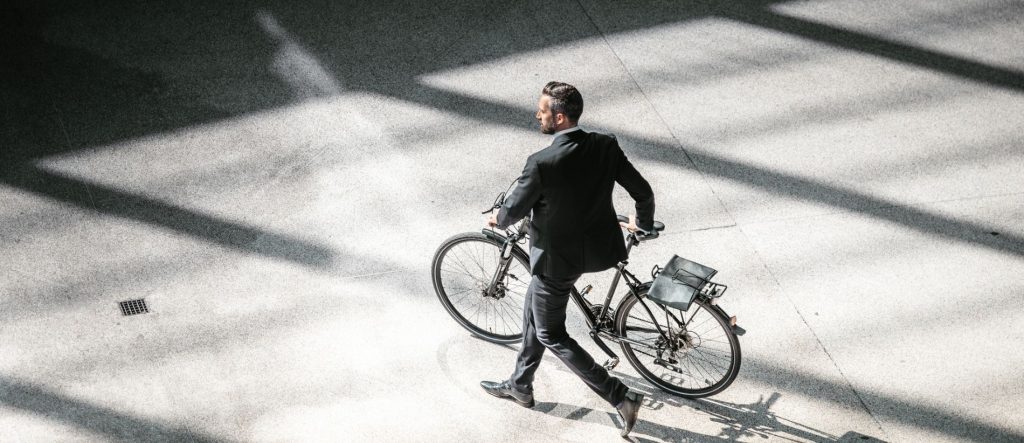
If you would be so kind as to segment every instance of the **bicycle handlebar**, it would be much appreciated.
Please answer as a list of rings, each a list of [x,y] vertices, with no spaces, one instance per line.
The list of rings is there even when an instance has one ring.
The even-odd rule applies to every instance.
[[[482,214],[486,214],[500,208],[503,204],[506,196],[516,184],[518,179],[512,181],[505,191],[499,193],[491,207],[488,209],[483,211]]]

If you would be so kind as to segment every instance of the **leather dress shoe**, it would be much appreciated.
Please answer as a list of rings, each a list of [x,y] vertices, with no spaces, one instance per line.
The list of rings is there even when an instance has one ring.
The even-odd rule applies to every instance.
[[[501,382],[481,381],[480,385],[486,392],[496,397],[510,399],[523,406],[531,409],[535,404],[532,393],[524,393],[520,392],[513,387],[509,380]]]
[[[621,433],[621,437],[626,437],[630,432],[634,426],[637,420],[639,410],[642,404],[643,395],[634,391],[628,391],[624,399],[616,408],[624,423],[623,429]]]

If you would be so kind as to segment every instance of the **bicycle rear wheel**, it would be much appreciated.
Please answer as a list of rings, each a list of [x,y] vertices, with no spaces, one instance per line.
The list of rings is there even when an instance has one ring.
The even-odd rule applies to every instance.
[[[649,302],[641,303],[636,296],[628,295],[617,308],[616,327],[617,333],[637,343],[621,342],[623,354],[644,378],[664,390],[688,398],[705,397],[719,393],[731,384],[739,372],[741,357],[739,342],[723,312],[702,298],[697,298],[686,312]],[[656,323],[665,334],[659,333]],[[646,297],[646,289],[639,296]]]
[[[461,325],[472,333],[488,341],[507,344],[522,341],[522,325],[526,291],[531,277],[527,256],[518,248],[513,249],[508,270],[499,281],[499,289],[495,295],[487,295],[486,290],[499,268],[502,244],[480,233],[466,233],[456,235],[444,241],[435,254],[432,265],[432,277],[436,294],[450,315]]]

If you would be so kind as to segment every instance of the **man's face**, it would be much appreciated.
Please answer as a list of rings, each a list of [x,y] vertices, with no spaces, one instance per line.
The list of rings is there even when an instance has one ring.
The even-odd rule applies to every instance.
[[[535,116],[540,125],[540,131],[544,134],[554,134],[556,131],[556,116],[551,112],[550,105],[550,97],[546,95],[542,95],[538,103],[538,110]]]

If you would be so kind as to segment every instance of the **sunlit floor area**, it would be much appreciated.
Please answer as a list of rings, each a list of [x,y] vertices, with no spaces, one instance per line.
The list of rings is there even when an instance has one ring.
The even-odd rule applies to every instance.
[[[619,415],[549,353],[538,373],[532,410],[488,396],[477,383],[509,377],[518,347],[485,343],[459,326],[439,303],[431,281],[431,259],[446,237],[484,228],[484,211],[520,172],[527,156],[551,143],[533,118],[541,88],[551,79],[573,83],[584,95],[583,129],[615,134],[630,160],[651,183],[665,233],[635,250],[629,265],[641,277],[676,254],[714,267],[729,288],[720,304],[745,327],[740,375],[727,391],[696,401],[661,392],[623,362],[612,373],[647,396],[631,441],[1024,442],[1024,144],[1024,3],[1017,1],[625,1],[511,2],[487,1],[17,2],[0,5],[0,337],[0,441],[407,442],[621,441]],[[599,360],[603,359],[578,312],[569,312],[569,331]],[[611,278],[605,273],[582,278],[603,295]],[[629,195],[617,188],[614,201],[621,214],[633,211]]]

